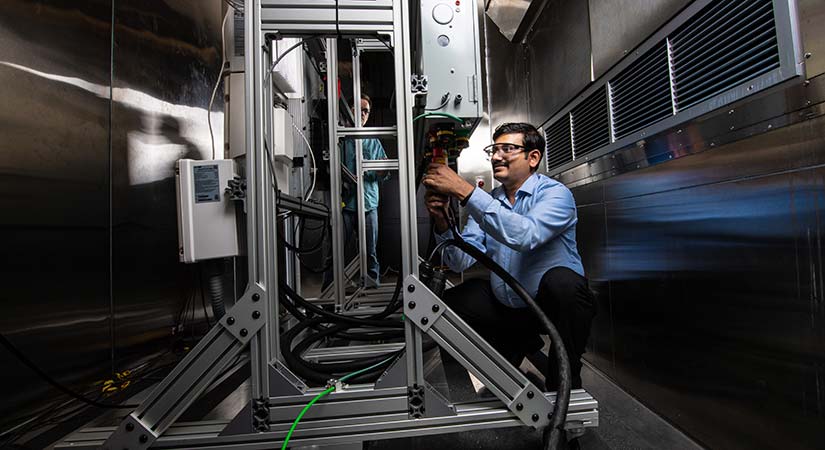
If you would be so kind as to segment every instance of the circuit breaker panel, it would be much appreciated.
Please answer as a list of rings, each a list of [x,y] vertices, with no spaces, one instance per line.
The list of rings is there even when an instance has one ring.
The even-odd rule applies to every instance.
[[[481,85],[481,77],[478,16],[475,2],[471,0],[421,0],[421,18],[422,60],[423,72],[427,78],[427,111],[444,112],[472,121],[482,116],[483,111]]]

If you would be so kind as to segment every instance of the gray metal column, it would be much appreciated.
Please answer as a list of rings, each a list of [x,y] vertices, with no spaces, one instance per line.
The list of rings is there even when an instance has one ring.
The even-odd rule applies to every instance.
[[[363,168],[363,139],[354,139],[355,148],[356,166],[355,172],[358,178],[357,189],[357,211],[356,215],[358,226],[359,259],[360,265],[361,281],[366,280],[368,275],[367,268],[366,228],[365,219],[364,184],[365,174]],[[353,97],[355,128],[360,128],[366,124],[361,123],[361,85],[360,52],[356,47],[353,47],[353,55],[352,59],[353,67]]]
[[[345,300],[345,284],[346,280],[344,268],[345,264],[341,199],[341,153],[338,148],[338,128],[339,116],[338,103],[337,40],[333,38],[326,38],[326,45],[327,79],[326,90],[328,113],[328,120],[330,167],[330,187],[331,203],[330,208],[332,231],[333,266],[334,284],[334,302],[336,311],[342,310]]]
[[[399,276],[406,278],[410,275],[418,276],[417,226],[415,172],[415,153],[413,143],[411,114],[413,103],[410,83],[411,71],[411,44],[408,26],[410,19],[410,2],[406,0],[393,1],[393,28],[395,47],[394,53],[395,75],[395,85],[397,104],[396,114],[397,122],[399,181],[400,202],[402,267]],[[407,364],[407,382],[409,386],[424,385],[422,345],[422,334],[418,328],[406,321],[405,328],[405,336],[408,347],[406,352]]]

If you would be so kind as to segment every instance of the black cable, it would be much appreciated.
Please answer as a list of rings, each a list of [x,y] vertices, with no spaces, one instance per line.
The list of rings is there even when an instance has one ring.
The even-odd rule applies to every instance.
[[[58,382],[46,373],[39,367],[35,364],[10,342],[4,334],[0,333],[0,343],[20,361],[44,380],[63,393],[72,397],[89,405],[101,408],[121,409],[124,408],[135,408],[140,405],[121,405],[103,403],[89,399],[81,395]]]
[[[503,280],[528,306],[538,318],[542,326],[550,337],[556,357],[559,373],[560,382],[557,391],[556,401],[550,423],[548,427],[550,431],[547,448],[553,449],[557,447],[566,419],[569,404],[571,387],[571,376],[570,365],[566,350],[559,334],[556,328],[544,312],[522,285],[509,273],[483,252],[462,239],[459,233],[456,239],[452,239],[445,242],[458,248],[486,266]]]
[[[442,96],[443,99],[441,104],[438,107],[434,108],[424,108],[424,111],[436,111],[440,110],[446,106],[449,102],[450,97],[450,93],[448,92]]]
[[[360,318],[338,314],[325,310],[306,300],[289,287],[283,280],[280,284],[281,289],[287,296],[298,304],[310,311],[331,320],[336,323],[348,323],[356,325],[360,325],[390,328],[403,328],[404,324],[399,321],[382,320],[371,318]],[[391,312],[385,311],[379,314],[384,314],[383,317],[388,316]]]

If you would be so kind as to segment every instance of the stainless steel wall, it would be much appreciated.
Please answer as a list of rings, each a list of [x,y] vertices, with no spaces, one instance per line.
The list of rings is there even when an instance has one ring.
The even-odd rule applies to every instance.
[[[593,288],[597,291],[598,311],[585,359],[658,413],[709,448],[825,448],[825,316],[822,239],[825,208],[825,33],[821,25],[825,3],[801,0],[797,4],[808,80],[796,80],[760,97],[750,99],[561,174],[560,179],[572,188],[579,210],[578,243]],[[590,0],[589,11],[590,48],[577,48],[569,41],[526,36],[529,56],[522,74],[529,82],[530,111],[544,103],[548,112],[576,95],[575,82],[582,83],[580,66],[573,65],[549,77],[560,53],[591,52],[596,78],[689,2],[685,1],[608,2]],[[521,98],[521,86],[491,83],[491,98]],[[542,21],[575,13],[571,11],[544,12],[533,31],[549,28]],[[488,48],[490,68],[511,59]],[[519,102],[504,106],[507,116],[525,116]],[[580,28],[582,23],[562,25],[566,29]],[[578,80],[563,80],[565,72]],[[491,116],[499,115],[493,102]]]
[[[192,289],[193,273],[178,262],[173,161],[181,157],[202,158],[210,153],[205,108],[220,65],[220,0],[115,1],[114,57],[112,61],[112,1],[96,0],[70,2],[9,0],[0,2],[0,222],[3,257],[0,261],[0,298],[5,311],[0,317],[0,331],[56,379],[78,388],[109,374],[111,368],[125,370],[135,358],[166,349],[175,315]],[[4,369],[0,407],[0,429],[28,408],[40,406],[55,393],[2,349],[0,363]],[[213,114],[217,142],[222,142],[222,115]],[[115,313],[114,337],[110,330],[112,308]],[[110,140],[113,171],[109,172]]]

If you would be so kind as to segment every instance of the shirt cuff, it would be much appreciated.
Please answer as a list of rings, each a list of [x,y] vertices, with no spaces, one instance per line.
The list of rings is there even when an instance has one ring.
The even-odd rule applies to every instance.
[[[443,233],[439,234],[440,233],[434,232],[434,233],[436,240],[436,244],[440,244],[440,243],[453,238],[454,237],[452,231],[449,229]]]
[[[479,224],[483,223],[483,214],[495,199],[484,190],[476,188],[468,198],[467,204],[468,212]]]

